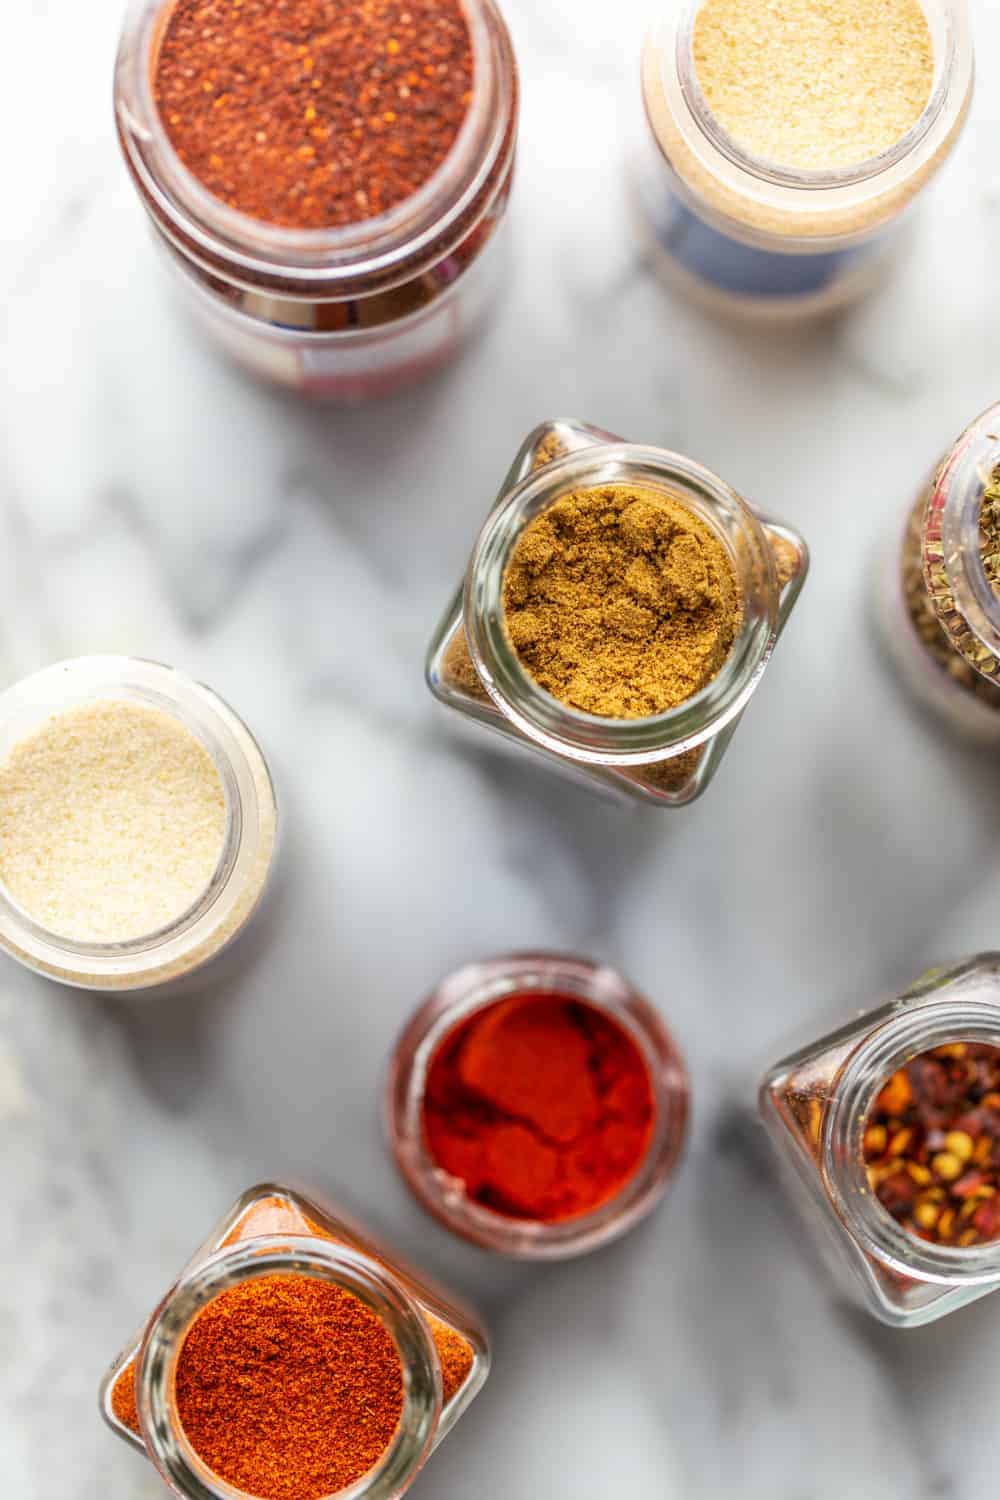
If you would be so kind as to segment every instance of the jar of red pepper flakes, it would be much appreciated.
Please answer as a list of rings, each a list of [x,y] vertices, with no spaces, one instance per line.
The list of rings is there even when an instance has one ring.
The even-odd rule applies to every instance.
[[[436,1446],[462,1416],[487,1379],[490,1357],[487,1335],[475,1315],[375,1241],[340,1209],[287,1186],[263,1183],[244,1194],[203,1243],[141,1331],[118,1355],[101,1383],[100,1409],[111,1430],[151,1460],[170,1491],[185,1500],[328,1500],[333,1494],[349,1494],[352,1500],[394,1500],[408,1489]]]
[[[760,1112],[835,1279],[881,1321],[899,1327],[928,1323],[1000,1287],[1000,954],[985,954],[948,968],[931,971],[899,998],[786,1057],[768,1072],[760,1091]]]
[[[134,0],[124,25],[115,74],[115,114],[124,157],[183,303],[209,337],[248,371],[271,382],[322,398],[356,400],[383,395],[438,370],[461,350],[495,301],[507,268],[506,235],[500,233],[512,182],[519,109],[517,68],[508,29],[493,0],[393,0],[362,12],[340,0],[299,0],[277,9],[266,0]]]
[[[626,1233],[653,1209],[664,1194],[680,1158],[687,1131],[689,1091],[687,1072],[677,1046],[655,1009],[623,977],[607,966],[564,955],[526,953],[470,964],[445,979],[411,1018],[399,1039],[388,1074],[385,1105],[387,1134],[399,1170],[422,1206],[455,1233],[487,1249],[521,1259],[558,1260],[586,1253]]]

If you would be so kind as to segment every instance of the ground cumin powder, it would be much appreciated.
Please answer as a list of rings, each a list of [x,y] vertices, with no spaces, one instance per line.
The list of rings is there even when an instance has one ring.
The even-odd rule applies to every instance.
[[[650,486],[623,484],[574,490],[559,499],[524,528],[508,564],[502,591],[506,628],[513,647],[526,671],[543,689],[571,708],[617,720],[658,715],[687,701],[716,676],[730,653],[743,615],[739,589],[730,557],[716,533],[678,498]]]

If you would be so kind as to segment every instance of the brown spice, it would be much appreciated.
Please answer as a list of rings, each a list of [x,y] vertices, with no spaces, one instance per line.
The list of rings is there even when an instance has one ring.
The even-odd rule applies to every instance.
[[[409,198],[438,170],[451,150],[470,106],[474,66],[469,25],[458,0],[221,0],[176,0],[164,27],[153,69],[153,95],[168,136],[181,161],[217,199],[258,220],[295,229],[331,228],[370,220]]]
[[[574,491],[563,496],[524,528],[508,564],[503,593],[507,632],[523,666],[541,687],[572,708],[619,720],[656,715],[685,702],[715,677],[730,653],[742,615],[735,573],[723,543],[705,522],[674,496],[651,487],[622,484]]]
[[[1000,709],[1000,686],[980,674],[953,646],[939,619],[929,596],[923,569],[922,546],[926,497],[921,497],[911,514],[904,538],[901,563],[904,601],[918,637],[930,656],[957,684],[966,689],[990,708]]]
[[[896,1071],[879,1091],[864,1127],[864,1153],[870,1186],[886,1210],[912,1234],[927,1241],[968,1248],[1000,1237],[1000,1049],[989,1045],[959,1042],[932,1049]]]

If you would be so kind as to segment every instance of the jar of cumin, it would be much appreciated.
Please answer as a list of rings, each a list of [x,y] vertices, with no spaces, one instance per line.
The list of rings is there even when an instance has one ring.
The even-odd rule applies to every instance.
[[[312,396],[351,400],[379,396],[430,374],[454,357],[481,326],[508,268],[506,238],[501,232],[513,174],[519,99],[517,69],[508,30],[493,0],[417,0],[390,24],[383,14],[301,0],[292,8],[251,0],[237,7],[191,0],[131,0],[114,73],[116,121],[124,157],[180,300],[211,340],[252,374]]]
[[[429,648],[426,672],[431,691],[449,708],[581,784],[616,797],[668,808],[689,803],[709,786],[805,582],[809,554],[800,535],[749,506],[726,482],[683,455],[625,442],[595,427],[563,420],[544,423],[526,438],[475,545],[463,583],[447,609]]]
[[[245,1193],[205,1241],[140,1332],[116,1358],[100,1386],[100,1410],[113,1432],[151,1460],[171,1492],[185,1500],[227,1500],[236,1495],[265,1500],[287,1495],[324,1497],[346,1492],[357,1500],[394,1500],[408,1489],[430,1454],[468,1408],[487,1378],[490,1355],[485,1333],[476,1318],[422,1276],[411,1271],[337,1209],[281,1185],[263,1184]]]
[[[882,636],[891,659],[915,696],[950,726],[971,741],[992,747],[1000,743],[1000,402],[976,419],[947,453],[907,517],[901,545],[894,546],[878,595]]]
[[[656,268],[668,285],[717,313],[755,321],[790,321],[832,314],[867,293],[895,265],[908,240],[909,207],[952,152],[968,113],[973,83],[973,54],[966,0],[846,0],[835,11],[801,0],[782,5],[754,5],[742,0],[664,0],[642,51],[642,91],[646,122],[634,172],[641,229]]]
[[[1000,1287],[1000,954],[986,953],[952,967],[931,971],[900,997],[787,1056],[767,1073],[760,1091],[760,1110],[795,1196],[808,1219],[835,1280],[882,1322],[909,1327],[932,1321]]]

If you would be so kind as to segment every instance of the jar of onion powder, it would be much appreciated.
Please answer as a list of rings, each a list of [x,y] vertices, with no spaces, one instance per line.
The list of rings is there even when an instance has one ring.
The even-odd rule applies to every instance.
[[[647,125],[636,176],[642,223],[655,266],[672,286],[715,311],[752,319],[795,319],[834,312],[870,290],[895,261],[905,242],[909,206],[950,155],[968,112],[973,81],[973,55],[965,0],[786,0],[780,5],[747,0],[662,0],[642,54],[642,86]]]
[[[708,788],[802,589],[808,566],[807,546],[796,532],[754,509],[720,478],[687,457],[657,448],[631,444],[599,429],[567,420],[542,423],[524,442],[474,546],[463,584],[448,607],[429,648],[426,672],[432,693],[470,724],[493,731],[508,748],[541,760],[562,775],[615,798],[665,808],[686,805]]]
[[[277,812],[270,772],[258,744],[238,715],[209,688],[162,664],[123,657],[93,656],[55,664],[0,692],[0,948],[29,968],[68,985],[99,991],[158,990],[188,982],[248,930],[269,885],[276,850]]]
[[[509,33],[493,0],[413,0],[405,6],[359,7],[342,0],[298,0],[280,7],[266,0],[133,0],[123,31],[114,81],[117,125],[125,160],[183,303],[212,340],[252,373],[313,396],[354,400],[377,396],[426,376],[455,356],[482,323],[506,271],[506,244],[501,229],[511,186],[518,118],[518,80]]]
[[[486,1334],[475,1316],[421,1275],[403,1266],[338,1208],[283,1185],[263,1184],[245,1193],[203,1243],[141,1331],[119,1354],[101,1384],[100,1409],[113,1432],[151,1460],[172,1493],[184,1500],[326,1500],[343,1493],[353,1500],[394,1500],[409,1488],[432,1451],[462,1416],[487,1379],[490,1357]]]

